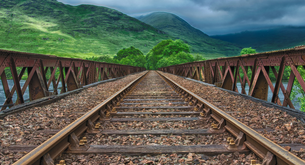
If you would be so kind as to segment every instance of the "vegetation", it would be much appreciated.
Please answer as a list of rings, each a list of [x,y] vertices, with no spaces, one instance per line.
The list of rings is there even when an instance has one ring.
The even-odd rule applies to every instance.
[[[247,31],[239,33],[222,35],[214,36],[212,36],[213,38],[218,39],[232,43],[234,43],[240,46],[245,47],[249,47],[251,46],[259,52],[263,52],[282,49],[295,47],[296,46],[301,45],[305,45],[305,28],[304,26],[300,27],[286,26],[288,27],[281,27],[267,30],[251,31]]]
[[[146,68],[149,69],[156,69],[162,67],[189,62],[190,62],[194,61],[194,57],[190,54],[190,46],[182,41],[183,40],[174,40],[176,41],[170,40],[163,40],[158,44],[150,50],[146,57],[147,61]]]
[[[297,100],[297,101],[300,105],[301,106],[300,110],[304,112],[305,112],[305,93],[301,86],[297,80],[298,79],[295,79],[293,89],[291,93],[291,99]],[[305,82],[305,69],[301,66],[300,66],[297,68],[303,79]],[[289,70],[290,71],[291,71],[290,67]]]
[[[255,54],[256,52],[256,50],[255,49],[251,49],[253,48],[251,47],[247,48],[243,48],[240,53],[240,55],[249,54]]]
[[[145,67],[146,61],[145,57],[142,52],[138,49],[137,49],[132,46],[129,48],[124,49],[120,50],[117,54],[118,55],[114,57],[115,60],[119,60],[118,61],[117,63],[125,65],[128,65],[140,67]]]
[[[118,62],[111,57],[112,56],[106,55],[102,55],[102,56],[87,58],[85,59],[88,60],[100,62],[112,63],[116,63]]]
[[[234,44],[216,39],[210,37],[201,31],[193,27],[184,20],[177,16],[173,14],[164,12],[157,12],[144,16],[137,17],[139,20],[144,22],[176,38],[176,39],[180,39],[191,46],[190,51],[194,53],[203,53],[206,55],[210,55],[214,57],[216,56],[233,56],[238,55],[241,49],[240,47]]]
[[[89,58],[93,56],[107,55],[112,56],[116,54],[121,49],[133,45],[143,52],[147,53],[151,48],[164,39],[175,38],[161,32],[159,30],[136,19],[128,16],[118,11],[109,8],[90,5],[86,5],[72,6],[64,4],[55,0],[0,0],[0,49],[12,50],[35,53],[56,55],[57,56],[73,58]]]

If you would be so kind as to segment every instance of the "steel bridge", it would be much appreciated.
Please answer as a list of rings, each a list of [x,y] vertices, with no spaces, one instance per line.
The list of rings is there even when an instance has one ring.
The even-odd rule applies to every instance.
[[[1,109],[3,110],[14,105],[25,103],[24,94],[27,88],[29,88],[29,97],[30,101],[36,100],[48,96],[55,95],[80,88],[81,87],[102,80],[124,76],[133,73],[145,70],[145,68],[99,62],[80,59],[65,58],[49,55],[45,55],[2,50],[0,50],[0,73],[4,91],[1,95],[5,95],[6,99]],[[10,88],[7,80],[7,74],[11,74],[14,82],[13,88]],[[28,76],[23,86],[20,85],[20,81],[25,74],[26,71]],[[17,99],[14,103],[12,98],[15,92],[17,93]],[[58,89],[61,81],[60,93]],[[21,69],[18,74],[17,68]]]
[[[209,83],[225,89],[234,91],[267,101],[268,91],[268,86],[272,92],[272,102],[284,106],[288,106],[291,108],[295,109],[290,97],[294,83],[299,83],[305,93],[305,83],[298,69],[305,68],[305,46],[299,46],[294,48],[276,51],[245,55],[233,57],[213,59],[199,62],[188,63],[160,68],[159,70],[177,75],[191,78]],[[289,76],[287,88],[283,85],[283,77],[285,68],[289,68],[290,71]],[[270,73],[273,73],[276,78],[275,87],[270,78]],[[284,100],[279,100],[279,90],[281,90],[284,95]],[[242,90],[238,92],[237,85],[240,81]],[[246,92],[246,83],[249,87],[249,91]],[[250,72],[250,76],[248,76]]]

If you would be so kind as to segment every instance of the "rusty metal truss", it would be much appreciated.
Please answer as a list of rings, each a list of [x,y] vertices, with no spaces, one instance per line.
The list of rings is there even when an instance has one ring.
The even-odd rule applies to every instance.
[[[295,109],[290,97],[295,79],[299,83],[305,93],[305,83],[298,69],[300,67],[305,69],[305,47],[296,47],[291,49],[261,53],[225,58],[221,58],[197,62],[188,63],[160,68],[159,70],[170,73],[203,81],[207,83],[216,85],[216,86],[258,98],[263,100],[267,100],[268,92],[268,87],[270,88],[273,94],[271,101],[279,105],[288,106]],[[283,84],[284,69],[289,67],[290,69],[289,78],[287,88]],[[276,81],[274,86],[270,78],[270,74],[274,74]],[[284,96],[284,100],[279,100],[279,91],[281,90]],[[241,91],[238,91],[237,86],[238,81],[241,83]],[[246,93],[246,83],[249,87],[249,89]],[[248,73],[252,74],[248,78]]]
[[[35,54],[2,50],[0,50],[0,71],[1,79],[4,91],[1,95],[5,95],[6,99],[0,111],[17,104],[25,103],[24,94],[27,88],[29,89],[29,97],[30,101],[49,96],[74,90],[86,85],[99,81],[124,76],[133,73],[143,71],[146,69],[144,68],[99,62],[80,59],[64,58],[48,55]],[[11,74],[14,82],[14,86],[10,88],[7,79],[7,74]],[[20,85],[20,81],[27,71],[27,77],[23,86]],[[17,95],[17,99],[14,103],[12,97],[16,91]],[[59,85],[61,82],[61,88],[59,93],[58,91]],[[9,71],[11,73],[5,73]],[[51,86],[54,88],[51,90]]]

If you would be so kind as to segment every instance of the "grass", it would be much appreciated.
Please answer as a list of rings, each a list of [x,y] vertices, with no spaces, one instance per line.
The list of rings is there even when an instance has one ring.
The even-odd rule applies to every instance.
[[[55,55],[60,57],[81,58],[86,58],[94,56],[107,55],[113,55],[123,48],[133,46],[138,48],[145,53],[146,53],[159,42],[172,37],[166,34],[159,34],[158,30],[131,17],[112,9],[89,5],[72,6],[63,4],[59,2],[46,0],[47,1],[34,1],[30,0],[22,1],[15,0],[11,1],[0,1],[0,49]]]

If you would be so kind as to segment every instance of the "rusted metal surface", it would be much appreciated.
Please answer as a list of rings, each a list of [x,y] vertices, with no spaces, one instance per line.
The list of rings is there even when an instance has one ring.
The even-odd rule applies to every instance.
[[[35,54],[2,50],[0,50],[0,71],[1,79],[4,91],[0,95],[5,95],[6,99],[1,109],[2,110],[17,104],[25,103],[24,94],[27,88],[29,89],[29,97],[30,101],[45,97],[74,90],[86,85],[102,80],[106,80],[110,77],[114,78],[137,72],[143,71],[146,69],[137,67],[116,64],[112,64],[79,59],[64,58],[48,55]],[[9,87],[6,74],[11,74],[14,81],[14,85],[11,89]],[[26,80],[23,86],[20,85],[20,81],[23,76],[27,76]],[[17,95],[17,99],[15,103],[13,103],[13,96],[16,91]],[[17,68],[21,68],[21,70],[18,74]],[[61,88],[60,93],[56,90]]]
[[[160,72],[157,72],[177,91],[175,92],[180,93],[184,98],[188,98],[188,101],[197,103],[197,107],[199,111],[203,111],[206,117],[210,117],[217,121],[218,125],[216,131],[224,128],[229,132],[236,138],[235,143],[235,147],[246,147],[252,151],[261,158],[263,159],[263,164],[276,164],[280,165],[301,164],[305,164],[305,162],[301,159],[291,153],[278,145],[274,143],[249,127],[239,121],[230,115],[197,95],[186,89],[170,79]]]
[[[273,102],[279,105],[288,106],[291,108],[295,108],[291,101],[290,96],[295,79],[300,85],[305,93],[305,83],[300,73],[296,68],[305,66],[305,48],[296,47],[291,49],[246,55],[234,57],[222,58],[215,59],[198,62],[188,63],[161,68],[158,70],[191,78],[198,80],[198,76],[203,81],[223,88],[252,96],[263,100],[267,100],[268,90],[266,89],[270,88],[273,94],[272,101]],[[291,68],[287,87],[285,88],[282,82],[283,78],[284,68]],[[275,87],[270,78],[270,74],[273,74],[276,78]],[[281,90],[284,95],[284,100],[279,100],[279,90]],[[235,85],[240,81],[242,90],[238,91]],[[247,84],[250,87],[248,92],[245,88]],[[252,73],[252,77],[248,77],[247,73]],[[238,72],[242,71],[243,76]],[[279,67],[278,72],[275,67]],[[204,71],[197,71],[198,69]]]
[[[94,122],[100,118],[103,118],[106,114],[106,112],[111,110],[116,104],[116,100],[122,99],[125,94],[131,90],[133,86],[137,84],[146,74],[144,74],[138,78],[130,83],[125,87],[98,105],[78,119],[69,125],[49,139],[13,164],[17,165],[20,164],[20,165],[27,164],[43,164],[44,159],[47,157],[50,159],[54,159],[61,153],[68,148],[71,149],[80,151],[84,149],[85,150],[89,149],[78,145],[78,140],[76,137],[83,133],[90,127],[90,123]]]
[[[190,113],[197,113],[198,117],[187,117],[167,118],[163,117],[153,118],[149,117],[143,118],[112,118],[112,113],[121,113],[127,116],[128,114],[139,115],[157,113],[165,115],[172,114],[185,114],[191,112],[177,112],[173,111],[169,112],[155,112],[155,110],[148,112],[144,111],[140,112],[135,111],[131,112],[117,112],[121,101],[132,92],[135,94],[144,93],[143,91],[139,92],[147,83],[139,83],[145,79],[145,73],[140,77],[106,100],[60,131],[54,130],[50,130],[46,131],[56,133],[55,135],[33,150],[14,164],[48,164],[48,162],[55,163],[53,159],[62,153],[79,154],[110,154],[114,153],[139,155],[144,154],[177,153],[204,153],[210,155],[239,152],[240,153],[249,153],[250,150],[263,159],[264,164],[271,164],[275,162],[280,165],[293,164],[304,164],[305,162],[288,151],[264,137],[239,121],[198,96],[180,86],[160,73],[163,77],[165,81],[163,85],[167,83],[177,92],[175,95],[182,97],[190,106],[193,111]],[[191,134],[202,134],[200,135],[222,134],[227,131],[235,138],[235,143],[211,145],[183,145],[173,146],[159,145],[155,146],[149,145],[130,145],[126,146],[122,145],[93,145],[85,144],[81,145],[79,139],[84,132],[93,135],[98,133],[111,134],[141,135],[142,134]],[[184,130],[130,130],[126,129],[114,130],[104,130],[104,126],[101,130],[97,124],[106,123],[113,121],[119,122],[132,121],[143,121],[145,120],[149,121],[153,120],[158,121],[175,121],[188,120],[191,122],[201,121],[200,127],[207,124],[211,119],[217,122],[216,126],[209,129],[200,129],[200,128]],[[179,106],[173,107],[168,106],[172,109],[174,108],[180,110]],[[164,95],[162,91],[159,96]]]

